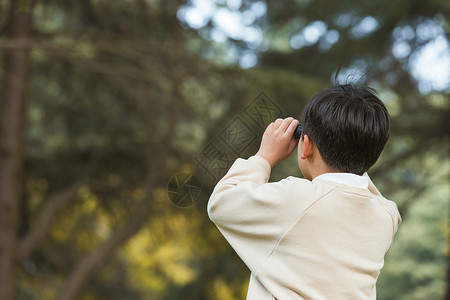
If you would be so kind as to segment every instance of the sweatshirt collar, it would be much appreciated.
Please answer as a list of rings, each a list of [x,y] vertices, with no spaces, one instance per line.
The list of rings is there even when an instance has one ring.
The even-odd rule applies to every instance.
[[[361,176],[351,173],[326,173],[321,175],[320,175],[313,179],[312,182],[319,181],[317,180],[332,181],[341,184],[342,184],[358,188],[362,188],[367,189],[369,185],[369,178],[365,176]]]

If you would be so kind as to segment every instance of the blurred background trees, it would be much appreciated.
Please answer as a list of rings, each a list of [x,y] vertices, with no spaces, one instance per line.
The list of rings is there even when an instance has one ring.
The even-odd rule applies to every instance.
[[[370,174],[384,196],[397,202],[404,220],[379,279],[377,299],[443,299],[450,296],[446,279],[449,253],[449,207],[450,143],[449,138],[450,82],[449,1],[344,1],[306,0],[266,1],[232,0],[161,1],[153,0],[117,1],[0,1],[0,54],[2,58],[0,94],[0,296],[2,300],[23,299],[244,299],[249,273],[208,219],[205,212],[207,199],[215,183],[202,178],[202,195],[196,206],[185,210],[172,205],[167,196],[167,182],[178,172],[194,172],[193,158],[251,101],[263,90],[283,109],[283,114],[299,117],[304,104],[318,90],[331,84],[338,66],[342,66],[339,81],[360,81],[378,89],[392,116],[392,136],[383,155]],[[299,173],[292,159],[273,170],[272,180]]]

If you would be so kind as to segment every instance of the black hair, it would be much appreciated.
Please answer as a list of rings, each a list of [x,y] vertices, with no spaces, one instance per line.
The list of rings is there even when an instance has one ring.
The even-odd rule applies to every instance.
[[[313,96],[304,109],[302,117],[302,136],[307,135],[316,145],[324,161],[332,171],[351,173],[361,175],[369,169],[378,159],[390,135],[390,119],[388,111],[374,89],[360,85],[353,84],[335,85],[323,90]]]

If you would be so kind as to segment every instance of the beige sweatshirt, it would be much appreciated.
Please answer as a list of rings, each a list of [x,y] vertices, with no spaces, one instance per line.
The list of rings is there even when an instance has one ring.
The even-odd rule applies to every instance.
[[[376,281],[384,262],[384,257],[391,245],[401,219],[396,204],[383,198],[368,177],[366,187],[344,184],[326,179],[310,181],[294,177],[289,177],[278,182],[268,183],[271,169],[267,161],[260,157],[254,156],[247,160],[238,159],[215,188],[208,203],[208,214],[220,231],[251,271],[247,300],[328,299],[376,299]]]

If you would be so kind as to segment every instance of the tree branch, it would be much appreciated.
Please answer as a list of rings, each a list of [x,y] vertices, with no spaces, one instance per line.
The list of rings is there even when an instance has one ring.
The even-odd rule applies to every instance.
[[[59,294],[56,298],[56,300],[68,300],[73,299],[87,281],[93,275],[95,271],[102,267],[107,261],[117,248],[139,231],[148,216],[150,209],[150,198],[152,194],[150,190],[147,194],[148,195],[136,209],[136,215],[131,217],[131,220],[127,223],[118,231],[114,234],[105,242],[98,247],[94,252],[80,260],[71,274],[67,282],[60,291]]]
[[[26,260],[39,244],[46,236],[54,218],[60,211],[67,207],[74,198],[82,184],[77,182],[57,192],[50,197],[47,205],[44,207],[43,212],[33,229],[26,234],[20,243],[18,250],[18,261],[22,261]]]

